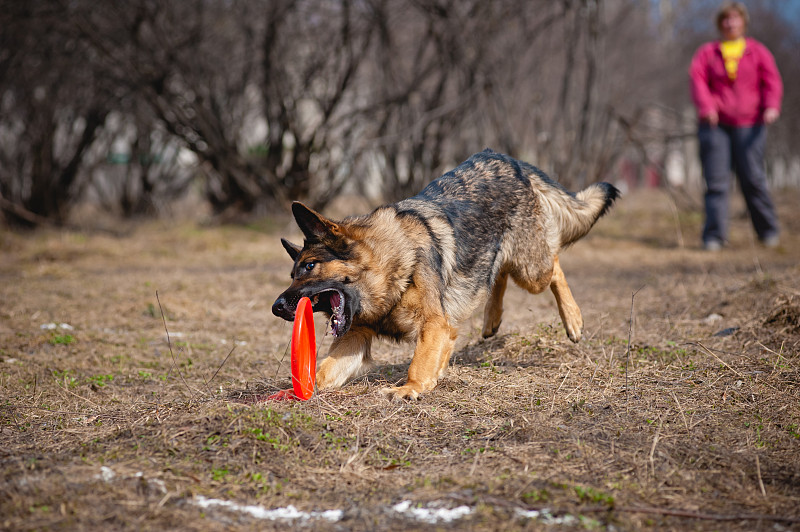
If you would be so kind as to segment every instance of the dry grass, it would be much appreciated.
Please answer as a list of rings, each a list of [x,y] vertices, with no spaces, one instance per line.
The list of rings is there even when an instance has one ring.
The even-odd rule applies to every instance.
[[[287,348],[290,327],[270,314],[270,304],[288,281],[288,264],[275,232],[244,228],[148,225],[118,239],[93,233],[47,232],[24,235],[0,233],[0,528],[20,530],[50,528],[168,529],[299,528],[360,530],[425,528],[510,529],[571,528],[784,530],[800,527],[800,220],[796,195],[781,195],[784,244],[779,250],[763,250],[752,242],[746,220],[735,219],[733,248],[711,256],[692,246],[701,220],[693,213],[674,213],[662,196],[651,194],[630,196],[582,242],[561,259],[586,321],[586,339],[576,346],[565,339],[552,298],[509,291],[505,321],[497,338],[479,341],[480,315],[465,323],[449,373],[439,387],[420,402],[390,403],[376,390],[405,376],[411,346],[383,345],[377,351],[380,369],[338,391],[319,394],[307,403],[252,403],[253,398],[289,386]],[[270,509],[294,506],[301,512],[344,511],[339,520],[264,520],[240,509],[198,506],[199,496]],[[426,523],[393,507],[404,500],[426,510],[465,508],[467,513],[453,522]],[[158,298],[170,333],[172,349],[167,346]]]

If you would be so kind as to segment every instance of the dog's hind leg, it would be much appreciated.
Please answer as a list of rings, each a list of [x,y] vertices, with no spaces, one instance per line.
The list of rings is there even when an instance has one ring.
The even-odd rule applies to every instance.
[[[560,315],[569,339],[576,343],[580,340],[584,324],[580,309],[574,299],[572,295],[561,266],[557,255],[554,260],[554,264],[550,287],[555,297]]]
[[[482,333],[484,339],[495,335],[502,321],[504,295],[507,285],[508,273],[501,273],[497,278],[492,288],[491,293],[485,307],[484,316],[484,323]]]
[[[316,374],[316,384],[319,389],[338,388],[351,379],[364,374],[369,371],[373,364],[370,353],[373,334],[368,329],[360,329],[352,328],[345,335],[334,340],[331,346],[328,357],[321,361]]]
[[[446,369],[457,338],[457,328],[450,326],[446,318],[441,316],[428,320],[420,333],[414,355],[408,371],[408,379],[404,386],[386,388],[380,391],[394,399],[418,399],[420,394],[432,390],[437,384]]]

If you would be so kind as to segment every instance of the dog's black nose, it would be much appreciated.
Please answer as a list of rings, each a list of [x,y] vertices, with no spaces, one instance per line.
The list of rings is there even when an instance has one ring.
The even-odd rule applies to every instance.
[[[281,296],[273,303],[272,310],[273,314],[279,317],[283,317],[286,312],[286,301],[285,297]]]
[[[274,303],[272,307],[272,311],[275,316],[285,319],[290,321],[294,319],[294,311],[288,307],[289,305],[287,300],[282,294]]]

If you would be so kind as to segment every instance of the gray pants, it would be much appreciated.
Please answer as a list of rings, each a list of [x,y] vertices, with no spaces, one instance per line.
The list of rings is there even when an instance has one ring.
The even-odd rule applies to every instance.
[[[726,241],[728,230],[728,218],[729,194],[731,187],[731,168],[736,172],[754,228],[760,240],[776,237],[779,231],[776,213],[768,188],[763,160],[766,138],[766,126],[758,125],[750,127],[734,127],[722,125],[715,127],[701,123],[698,133],[702,168],[706,184],[705,203],[706,220],[702,236],[704,242],[717,241],[721,243]]]

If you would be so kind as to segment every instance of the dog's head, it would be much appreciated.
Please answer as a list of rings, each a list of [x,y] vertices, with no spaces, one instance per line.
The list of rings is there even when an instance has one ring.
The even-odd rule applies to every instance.
[[[360,309],[360,294],[356,286],[359,271],[352,263],[355,243],[347,234],[343,226],[326,218],[298,202],[293,202],[292,209],[294,216],[305,237],[304,245],[300,247],[282,238],[282,244],[294,262],[291,274],[292,282],[289,288],[278,297],[272,307],[273,314],[289,321],[293,320],[299,300],[303,297],[309,297],[315,312],[321,311],[330,317],[332,334],[338,338],[348,331]]]

